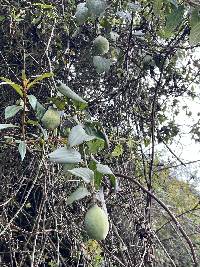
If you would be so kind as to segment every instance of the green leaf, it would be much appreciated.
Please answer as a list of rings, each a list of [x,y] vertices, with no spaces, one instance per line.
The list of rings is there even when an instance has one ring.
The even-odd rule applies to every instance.
[[[17,84],[6,78],[2,77],[0,77],[0,79],[4,81],[5,82],[0,84],[7,84],[11,86],[22,98],[23,96],[23,89],[21,85]]]
[[[12,124],[0,124],[0,130],[2,130],[8,128],[14,128],[19,127]]]
[[[166,24],[164,28],[163,27],[164,32],[164,36],[169,37],[173,34],[174,34],[174,30],[179,26],[180,26],[183,21],[184,10],[184,6],[182,5],[178,6],[178,8],[174,6],[173,6],[171,10],[171,11],[166,17]]]
[[[73,202],[84,198],[85,197],[90,195],[90,193],[87,189],[87,188],[80,186],[82,187],[77,188],[67,199],[67,203],[68,205],[73,203]]]
[[[198,23],[198,24],[191,28],[189,39],[190,45],[196,45],[200,43],[200,23]]]
[[[48,155],[49,159],[51,162],[60,163],[78,163],[82,161],[81,158],[81,154],[77,151],[76,150],[71,148],[69,149],[65,147],[61,147],[63,148],[59,148],[53,152]]]
[[[11,106],[6,107],[5,112],[5,119],[6,119],[10,118],[14,116],[21,110],[22,110],[22,106],[13,105]]]
[[[88,103],[84,100],[77,94],[73,91],[66,85],[60,81],[58,81],[58,85],[57,88],[60,93],[68,97],[68,98],[78,102],[85,103],[85,104]]]
[[[93,181],[94,177],[94,172],[88,168],[75,168],[70,170],[67,172],[71,172],[70,173],[83,179],[84,182],[89,183],[92,181]]]
[[[111,174],[112,176],[113,173],[110,168],[106,165],[104,165],[99,163],[95,166],[97,166],[97,171],[103,174],[107,174],[107,175]]]
[[[62,97],[64,96],[59,97],[55,96],[57,97],[51,97],[47,99],[52,102],[58,109],[62,111],[63,110],[65,109],[66,105],[66,100]]]
[[[104,165],[99,163],[95,166],[97,167],[97,171],[102,174],[104,175],[108,175],[110,179],[111,183],[112,187],[113,186],[114,188],[116,179],[113,173],[110,168],[106,165]]]
[[[40,104],[37,100],[36,109],[36,118],[39,120],[41,120],[44,115],[46,111],[46,109],[42,106],[44,105]]]
[[[38,126],[39,125],[38,121],[36,121],[29,119],[28,121],[27,119],[27,124],[35,126]]]
[[[117,144],[112,152],[112,156],[114,157],[118,157],[122,155],[123,153],[123,146],[121,144]]]
[[[195,26],[199,23],[200,23],[200,8],[195,8],[192,10],[190,22],[191,28]]]
[[[41,120],[46,111],[46,110],[40,102],[38,102],[37,98],[33,95],[29,95],[27,96],[30,104],[33,109],[34,110],[36,114],[36,118],[39,120]]]
[[[4,21],[6,17],[1,15],[0,16],[0,22]]]
[[[98,190],[100,188],[103,176],[104,175],[96,170],[94,172],[94,184],[96,189]]]
[[[75,168],[76,164],[70,163],[67,163],[63,164],[63,172],[66,173],[70,170]]]
[[[77,110],[84,110],[88,107],[88,103],[85,103],[73,100],[73,103]]]
[[[87,143],[88,148],[89,152],[94,154],[97,153],[103,149],[104,149],[105,143],[105,141],[101,139],[95,139],[93,140],[92,140],[88,142]]]
[[[36,111],[37,102],[37,98],[33,95],[29,95],[27,96],[30,104],[34,111],[35,109]]]
[[[74,126],[71,130],[69,134],[68,140],[70,147],[76,146],[82,144],[83,142],[92,140],[96,137],[88,135],[87,135],[85,131],[81,125],[76,125],[78,126]]]
[[[109,141],[107,136],[102,126],[99,122],[95,121],[86,121],[84,127],[85,130],[88,135],[94,136],[98,139],[104,140],[106,145],[107,145],[107,149],[109,146]]]
[[[53,75],[53,73],[45,73],[41,75],[40,75],[31,82],[28,84],[27,88],[29,89],[34,85],[46,78],[52,77]]]
[[[40,7],[42,9],[52,9],[55,7],[50,4],[34,3],[32,5]]]
[[[23,161],[25,157],[26,153],[26,143],[24,141],[20,141],[18,148],[19,154],[20,152],[21,160]]]

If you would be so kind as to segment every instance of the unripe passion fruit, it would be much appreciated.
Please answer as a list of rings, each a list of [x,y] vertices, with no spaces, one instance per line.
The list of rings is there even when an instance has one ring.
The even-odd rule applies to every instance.
[[[61,120],[60,119],[60,115],[58,111],[54,109],[48,109],[45,113],[41,120],[42,123],[45,129],[53,130],[57,128],[60,124]]]
[[[102,55],[108,52],[109,50],[109,44],[108,40],[104,37],[102,36],[98,36],[93,42],[94,50],[96,54],[101,55]]]
[[[76,19],[78,25],[83,25],[81,24],[85,23],[89,16],[89,12],[87,6],[86,8],[85,3],[82,3],[78,5],[77,8],[75,15]]]
[[[104,240],[106,237],[108,233],[109,229],[109,225],[108,218],[104,211],[97,205],[92,206],[87,212],[85,216],[85,225],[88,236],[92,239],[99,240]]]
[[[89,11],[89,15],[93,17],[97,17],[101,15],[105,10],[106,6],[106,2],[103,0],[87,0],[86,3],[86,7],[87,7]]]

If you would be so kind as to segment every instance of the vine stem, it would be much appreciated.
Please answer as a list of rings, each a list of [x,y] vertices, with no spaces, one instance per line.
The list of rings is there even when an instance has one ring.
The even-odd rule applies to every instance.
[[[22,137],[24,142],[26,139],[26,131],[25,127],[26,123],[26,114],[27,98],[27,82],[25,81],[23,81],[23,106],[22,121]]]
[[[171,218],[171,219],[175,224],[181,233],[190,248],[193,261],[193,265],[194,267],[198,267],[199,266],[197,260],[196,254],[194,248],[194,246],[192,242],[183,228],[180,224],[175,215],[169,209],[162,200],[161,200],[150,191],[147,189],[141,184],[136,180],[133,177],[117,173],[114,173],[115,176],[127,179],[136,184],[142,191],[146,193],[152,198],[168,213]]]

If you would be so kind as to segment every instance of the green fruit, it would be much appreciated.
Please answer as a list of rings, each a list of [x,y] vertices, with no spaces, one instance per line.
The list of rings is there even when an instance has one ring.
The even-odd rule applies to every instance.
[[[53,130],[57,128],[60,124],[61,120],[60,119],[60,115],[58,111],[54,109],[48,109],[45,113],[41,120],[42,124],[43,124],[44,128],[51,130]]]
[[[85,225],[88,236],[92,239],[99,240],[104,240],[106,237],[108,233],[109,229],[109,225],[108,218],[104,211],[99,207],[96,205],[92,206],[87,212],[85,216]]]
[[[102,55],[108,52],[109,50],[109,44],[108,40],[104,37],[102,36],[98,36],[93,42],[94,50],[96,54],[101,55]]]
[[[96,69],[97,73],[109,72],[108,71],[110,70],[111,62],[109,59],[104,58],[100,56],[94,56],[93,59],[93,64]]]
[[[89,16],[88,8],[85,5],[85,3],[80,3],[77,7],[75,15],[76,19],[78,25],[81,25],[85,23]]]
[[[104,11],[106,7],[106,4],[104,0],[87,0],[86,3],[86,7],[88,8],[89,14],[90,16],[97,17],[101,15]]]

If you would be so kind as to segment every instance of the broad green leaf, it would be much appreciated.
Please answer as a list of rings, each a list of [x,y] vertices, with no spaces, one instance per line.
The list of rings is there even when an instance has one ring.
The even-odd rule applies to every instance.
[[[94,184],[96,189],[99,189],[100,188],[103,176],[104,175],[96,170],[94,172]]]
[[[76,150],[71,148],[69,149],[66,147],[62,147],[57,149],[53,152],[48,155],[51,162],[60,163],[78,163],[82,161],[81,158],[81,154],[77,151]]]
[[[63,172],[66,173],[70,170],[75,168],[76,164],[70,163],[67,163],[63,164]]]
[[[100,164],[99,163],[95,166],[97,167],[97,171],[102,174],[107,175],[109,176],[111,184],[114,188],[115,184],[116,179],[113,173],[110,168],[106,165]]]
[[[84,100],[77,94],[73,91],[66,85],[60,81],[58,81],[58,85],[57,88],[60,93],[75,101],[83,103],[88,103]]]
[[[68,197],[66,202],[68,203],[66,204],[71,204],[75,201],[82,199],[87,196],[91,195],[89,191],[88,192],[87,188],[81,186],[81,187],[78,188]]]
[[[87,143],[88,149],[90,153],[95,153],[93,154],[97,153],[103,149],[104,149],[105,145],[105,141],[101,139],[96,139],[92,140],[88,142]]]
[[[12,117],[16,115],[17,113],[18,112],[23,109],[22,106],[13,105],[11,106],[6,107],[5,112],[5,119],[11,118]]]
[[[199,23],[200,23],[200,8],[195,8],[192,10],[190,22],[191,28],[195,26]]]
[[[100,123],[96,121],[86,121],[84,125],[84,128],[87,134],[93,136],[94,136],[98,139],[104,140],[106,145],[107,145],[108,148],[109,146],[109,141],[107,136],[105,132],[105,131]]]
[[[57,108],[58,109],[61,111],[65,109],[66,105],[67,104],[65,98],[64,100],[63,96],[57,97],[59,96],[54,96],[56,97],[51,97],[47,99],[52,102]]]
[[[89,163],[88,167],[92,170],[95,171],[96,169],[97,162],[96,162],[93,160],[92,159]]]
[[[30,104],[34,111],[35,111],[36,117],[39,120],[41,120],[43,116],[46,111],[46,110],[40,102],[38,102],[36,97],[33,95],[29,95],[27,96]]]
[[[44,105],[40,104],[37,100],[36,111],[36,118],[39,120],[41,120],[44,115],[46,111],[46,109],[42,106]]]
[[[27,96],[30,104],[34,111],[35,109],[36,111],[37,102],[37,98],[33,95],[29,95]]]
[[[171,10],[171,11],[166,17],[166,24],[164,28],[163,27],[164,33],[164,34],[166,37],[170,37],[173,33],[174,35],[174,30],[179,26],[180,26],[183,21],[184,10],[184,6],[183,5],[179,5],[177,9],[174,5]]]
[[[19,127],[12,124],[0,124],[0,130],[8,128],[14,128]]]
[[[84,182],[89,183],[92,181],[93,181],[94,177],[94,172],[88,168],[75,168],[70,170],[67,172],[71,172],[70,173],[83,179]]]
[[[99,163],[95,166],[97,166],[97,171],[103,174],[108,175],[110,174],[113,175],[113,173],[110,168],[106,165],[104,165]]]
[[[31,82],[28,84],[27,88],[29,89],[34,85],[46,78],[52,77],[53,75],[53,73],[45,73],[41,75],[40,75]]]
[[[198,23],[198,24],[191,28],[189,39],[190,45],[196,45],[200,43],[200,23]]]
[[[11,86],[22,98],[23,96],[23,89],[21,85],[17,84],[6,78],[2,77],[0,77],[0,79],[4,81],[6,83],[1,83],[3,84],[7,84]]]
[[[87,135],[85,131],[81,125],[76,125],[78,126],[74,126],[71,130],[69,134],[68,140],[70,147],[76,146],[82,144],[83,142],[92,140],[96,137]]]
[[[121,156],[123,153],[123,146],[121,144],[117,144],[112,152],[112,156],[117,157]]]
[[[18,148],[19,154],[20,152],[21,160],[23,161],[25,157],[26,153],[26,143],[24,141],[20,141]]]

